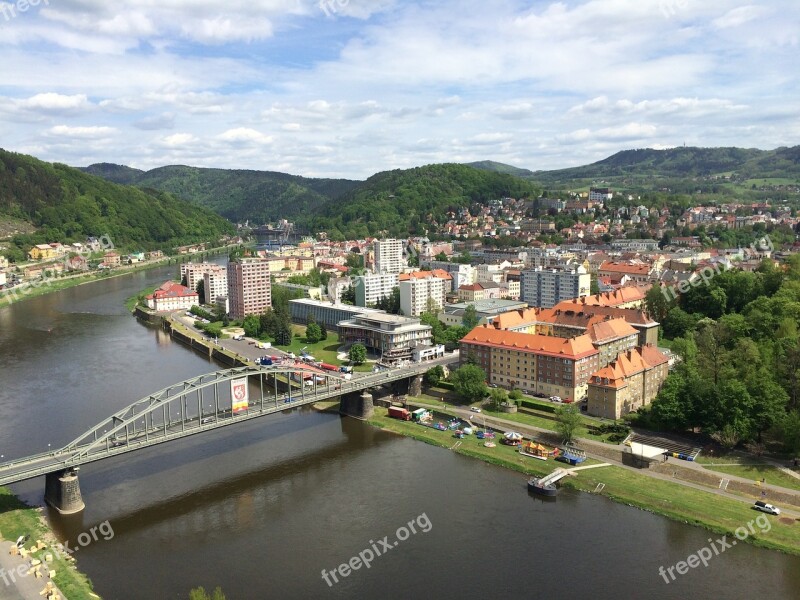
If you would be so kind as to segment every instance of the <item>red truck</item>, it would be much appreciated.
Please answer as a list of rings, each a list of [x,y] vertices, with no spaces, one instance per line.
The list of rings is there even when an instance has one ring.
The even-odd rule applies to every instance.
[[[333,365],[325,363],[320,363],[319,367],[324,370],[330,371],[334,371],[338,372],[339,368]]]
[[[391,406],[388,409],[388,413],[389,417],[407,421],[411,421],[411,413],[407,409],[399,407]]]

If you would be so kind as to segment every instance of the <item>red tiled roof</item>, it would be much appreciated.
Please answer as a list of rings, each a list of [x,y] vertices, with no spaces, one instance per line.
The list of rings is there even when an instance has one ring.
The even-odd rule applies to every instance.
[[[490,347],[499,347],[550,355],[568,357],[575,360],[598,353],[588,335],[582,335],[574,338],[568,339],[542,335],[498,330],[484,325],[476,327],[468,335],[463,338],[462,343],[482,345]]]

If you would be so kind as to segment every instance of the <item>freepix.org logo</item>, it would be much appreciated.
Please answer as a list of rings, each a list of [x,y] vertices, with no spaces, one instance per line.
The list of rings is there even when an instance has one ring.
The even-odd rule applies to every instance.
[[[49,7],[49,0],[18,0],[12,3],[0,2],[0,13],[3,17],[5,22],[8,22],[20,15],[26,13],[32,8],[38,7],[41,4]]]

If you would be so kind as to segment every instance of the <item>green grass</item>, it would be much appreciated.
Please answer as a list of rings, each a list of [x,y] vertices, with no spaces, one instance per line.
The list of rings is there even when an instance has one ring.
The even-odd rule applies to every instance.
[[[293,338],[291,344],[287,346],[282,346],[278,345],[273,342],[273,346],[285,352],[292,352],[300,357],[302,349],[306,348],[306,352],[318,360],[336,366],[349,365],[349,360],[342,361],[338,359],[338,350],[341,346],[338,334],[334,332],[328,331],[327,339],[310,345],[305,339],[306,327],[301,325],[292,325]],[[373,366],[370,362],[355,366],[353,371],[360,372],[370,372]]]
[[[153,293],[159,286],[155,285],[147,288],[141,291],[137,295],[129,297],[125,302],[125,307],[129,312],[133,312],[138,302],[140,297],[144,297]]]
[[[704,491],[648,476],[617,466],[610,466],[578,472],[576,476],[562,480],[564,486],[593,493],[601,482],[605,486],[600,493],[608,498],[690,524],[700,526],[719,533],[731,533],[758,516],[747,504]],[[521,456],[511,448],[499,444],[494,448],[485,448],[480,440],[468,437],[453,451],[523,473],[539,475],[551,472],[557,463],[550,461],[545,462]],[[376,408],[375,416],[369,420],[370,424],[440,447],[451,448],[456,441],[451,432],[442,432],[412,423],[388,418],[385,409]],[[747,541],[759,546],[772,548],[800,555],[800,525],[784,523],[773,517],[768,517],[772,527],[769,532],[750,536]]]
[[[55,537],[42,520],[39,510],[26,505],[14,496],[5,488],[0,488],[0,537],[6,540],[15,540],[21,535],[29,535],[30,539],[26,546],[30,547],[36,540],[40,539],[50,546],[56,543]],[[55,583],[67,598],[71,600],[88,600],[99,597],[93,593],[91,581],[76,569],[75,565],[48,549],[33,554],[44,563],[44,556],[49,551],[53,553],[53,562],[48,564],[52,570],[56,571]],[[42,579],[42,589],[47,581]]]
[[[754,481],[758,480],[765,479],[767,485],[777,486],[800,491],[800,479],[795,478],[772,465],[767,464],[751,465],[737,465],[725,466],[713,464],[703,466],[708,470],[740,477]],[[721,458],[716,462],[727,462]]]

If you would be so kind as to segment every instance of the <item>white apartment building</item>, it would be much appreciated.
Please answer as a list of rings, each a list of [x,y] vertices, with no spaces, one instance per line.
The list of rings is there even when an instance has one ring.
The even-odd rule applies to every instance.
[[[203,278],[204,282],[205,301],[208,305],[216,302],[218,298],[223,297],[227,298],[228,294],[228,280],[226,268],[215,264],[216,268],[207,270],[204,274]]]
[[[469,264],[464,264],[433,260],[424,262],[424,266],[428,268],[432,271],[440,270],[449,273],[453,279],[452,289],[456,290],[463,285],[469,285],[476,282],[476,268]]]
[[[398,286],[399,276],[397,273],[392,273],[380,274],[381,273],[354,277],[354,284],[356,306],[365,307],[375,305],[381,299],[391,295],[393,289]]]
[[[430,309],[438,312],[445,305],[445,297],[452,284],[452,278],[449,274],[442,272],[429,272],[425,271],[401,275],[399,283],[400,291],[400,308],[403,315],[408,316],[418,316]]]
[[[399,274],[408,266],[404,256],[404,241],[395,239],[387,239],[385,240],[375,240],[374,245],[374,269],[377,274]]]
[[[551,308],[562,301],[590,295],[590,275],[584,267],[580,266],[573,270],[542,269],[526,270],[521,273],[521,300],[535,307]]]
[[[219,265],[211,263],[185,263],[181,265],[181,278],[186,278],[186,286],[192,290],[196,292],[198,283],[203,280],[206,272],[221,268]],[[227,294],[227,289],[224,293]]]

